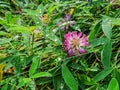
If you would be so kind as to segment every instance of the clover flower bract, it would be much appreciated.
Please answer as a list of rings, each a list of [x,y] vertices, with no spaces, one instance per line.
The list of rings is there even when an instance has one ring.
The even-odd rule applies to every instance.
[[[66,21],[70,20],[71,16],[70,14],[66,14],[64,17],[65,22]]]
[[[68,56],[77,55],[83,54],[87,52],[84,50],[84,47],[87,47],[89,45],[87,36],[81,32],[77,33],[77,31],[72,31],[74,32],[68,32],[68,33],[64,35],[64,39],[65,39],[63,44],[64,48],[65,51],[68,52]]]
[[[68,30],[69,28],[69,26],[71,26],[77,23],[74,21],[70,21],[71,17],[71,14],[65,14],[64,19],[63,17],[62,21],[57,22],[56,25],[62,30]],[[64,23],[65,25],[63,25]],[[65,24],[65,23],[66,23],[67,24]]]

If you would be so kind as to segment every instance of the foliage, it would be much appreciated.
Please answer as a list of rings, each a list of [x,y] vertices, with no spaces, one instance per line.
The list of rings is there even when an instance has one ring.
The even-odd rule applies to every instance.
[[[120,58],[120,32],[119,28],[120,24],[120,12],[119,8],[120,6],[119,1],[114,1],[108,2],[108,0],[47,0],[2,0],[0,3],[0,86],[1,90],[119,90],[120,86],[120,62],[119,64]],[[69,57],[63,48],[64,36],[67,33],[72,31],[83,32],[88,36],[89,46],[85,48],[86,53],[79,56],[73,56]],[[71,18],[67,21],[63,21],[65,14],[70,14]],[[57,22],[61,22],[61,26],[57,26]],[[61,30],[61,27],[69,28],[67,29]],[[72,21],[76,22],[74,24],[70,24],[74,22]]]

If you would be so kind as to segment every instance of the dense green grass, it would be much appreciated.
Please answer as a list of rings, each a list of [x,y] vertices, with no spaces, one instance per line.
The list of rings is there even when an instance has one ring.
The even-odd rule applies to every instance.
[[[1,90],[119,90],[120,84],[120,62],[119,64],[120,58],[120,8],[120,4],[116,1],[112,2],[99,0],[42,0],[21,0],[23,1],[15,0],[2,0],[0,3],[0,86]],[[69,57],[65,51],[63,47],[64,37],[65,34],[73,31],[82,32],[88,36],[89,46],[85,48],[86,53],[79,56],[74,55],[74,56]],[[71,18],[67,21],[63,21],[65,14],[71,14]],[[68,25],[68,29],[61,30],[61,27],[67,27]],[[60,28],[56,23],[61,22]],[[72,21],[76,22],[72,25],[70,25]]]

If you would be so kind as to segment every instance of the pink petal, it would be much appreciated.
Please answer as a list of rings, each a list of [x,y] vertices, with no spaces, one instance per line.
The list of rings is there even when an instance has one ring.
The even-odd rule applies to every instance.
[[[69,40],[71,37],[71,33],[69,31],[68,33],[64,35],[64,38]]]
[[[78,38],[80,38],[82,36],[82,32],[79,32],[78,34]]]
[[[81,41],[88,41],[88,39],[89,38],[85,37],[80,38],[83,40]]]
[[[67,40],[65,40],[64,43],[64,45],[69,45],[71,43]]]
[[[67,14],[64,16],[64,20],[67,21],[71,18],[71,15],[69,14]]]
[[[88,46],[90,44],[88,42],[84,41],[85,42],[80,42],[80,46]]]
[[[68,56],[70,56],[74,55],[75,52],[74,49],[72,49],[68,51]]]
[[[84,33],[81,39],[85,40],[84,41],[89,39],[87,37]]]
[[[55,24],[59,27],[62,23],[60,21]]]
[[[69,50],[69,47],[64,47],[64,50],[67,51]]]
[[[67,51],[71,49],[73,47],[70,45],[66,45],[65,47],[64,45],[64,50]]]
[[[80,48],[78,48],[79,53],[83,54],[87,52],[83,49],[81,48]]]
[[[72,37],[75,38],[77,38],[77,32],[75,31],[72,32]]]

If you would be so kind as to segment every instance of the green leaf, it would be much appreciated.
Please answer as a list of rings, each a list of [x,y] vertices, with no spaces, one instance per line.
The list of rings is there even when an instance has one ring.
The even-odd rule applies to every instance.
[[[34,57],[33,60],[32,64],[29,71],[29,75],[30,77],[35,73],[38,66],[39,60],[40,62],[40,57]]]
[[[34,58],[34,54],[31,55],[27,57],[24,57],[24,59],[22,63],[23,68],[24,67],[32,62],[33,58]]]
[[[81,31],[80,26],[81,25],[77,24],[75,25],[71,25],[71,26],[74,30]],[[66,22],[66,25],[70,23],[70,20],[67,24]],[[64,25],[63,24],[63,26],[64,26]]]
[[[111,60],[110,62],[111,58],[112,48],[112,42],[108,40],[108,41],[105,45],[101,53],[101,60],[104,68],[106,68],[110,67]]]
[[[102,29],[105,35],[108,39],[111,39],[112,33],[112,26],[111,21],[104,18],[103,17],[102,25]]]
[[[19,84],[17,86],[17,90],[20,88],[22,88],[24,86],[28,87],[29,85],[30,89],[31,90],[35,90],[35,84],[33,80],[29,78],[20,78],[19,80]]]
[[[80,79],[83,84],[88,85],[94,85],[95,83],[95,81],[91,79],[91,78],[86,75],[80,75]]]
[[[87,47],[94,47],[105,44],[108,40],[107,38],[98,38],[91,40],[90,45]]]
[[[55,5],[51,5],[48,9],[47,14],[49,15],[58,7]]]
[[[7,57],[0,59],[0,64],[5,62],[13,60],[13,59],[17,57],[15,56],[7,56]]]
[[[10,24],[16,24],[17,21],[18,23],[20,19],[20,15],[16,15],[14,16],[13,16],[10,22]]]
[[[112,72],[113,68],[108,68],[106,69],[105,69],[97,74],[93,79],[97,82],[103,79],[107,76]]]
[[[21,10],[26,13],[26,15],[34,16],[38,13],[34,10],[28,9],[23,9]]]
[[[115,68],[112,72],[112,77],[115,77],[117,80],[120,86],[120,73],[119,68]]]
[[[51,76],[53,75],[48,72],[39,72],[41,73],[37,73],[31,76],[31,78],[35,78],[46,77],[53,77]]]
[[[98,89],[98,85],[94,85],[90,87],[85,90],[97,90]]]
[[[14,26],[11,26],[9,29],[10,31],[15,32],[26,33],[30,33],[31,32],[29,28],[24,26],[18,25]]]
[[[119,90],[119,85],[117,80],[115,79],[117,78],[112,78],[110,82],[107,90]]]
[[[32,81],[28,82],[26,86],[30,88],[27,90],[36,90],[36,84],[34,80],[30,80]]]
[[[2,25],[6,25],[8,23],[2,18],[0,18],[0,24]]]
[[[17,82],[13,82],[10,88],[10,90],[15,90]]]
[[[101,27],[100,26],[100,24],[101,20],[97,20],[95,23],[90,29],[91,30],[89,35],[89,39],[90,41],[93,40],[93,37],[94,39]]]
[[[53,78],[54,90],[60,90],[61,85],[62,81],[61,77],[62,78],[61,76],[56,76],[54,77]]]
[[[109,20],[110,22],[111,20],[112,25],[120,25],[120,18],[116,18],[103,15],[103,17]]]
[[[10,3],[9,3],[5,1],[0,1],[0,8],[6,8],[10,10],[11,8],[10,7]]]
[[[51,40],[55,43],[59,45],[62,45],[62,43],[58,37],[53,33],[50,33],[46,35],[46,39],[47,38]]]
[[[8,90],[8,84],[9,84],[10,79],[5,79],[0,81],[0,87],[1,87],[0,90]],[[2,87],[1,87],[2,86]]]
[[[5,16],[6,18],[6,22],[9,23],[11,22],[11,18],[12,18],[11,12],[7,11],[9,12],[6,12]]]
[[[44,77],[46,78],[40,78],[40,80],[38,79],[36,79],[36,83],[37,85],[41,85],[45,84],[50,83],[53,81],[53,78],[49,77]],[[55,88],[55,90],[56,90],[56,89]]]
[[[0,36],[6,36],[8,33],[1,31],[0,32]]]
[[[22,35],[24,40],[23,41],[28,48],[30,47],[30,33],[24,33],[23,31]]]
[[[78,90],[78,84],[73,76],[65,64],[63,64],[62,67],[62,75],[65,81],[65,82],[71,90]]]
[[[0,39],[0,45],[8,44],[11,40],[12,42],[12,39],[10,38],[4,38]]]
[[[0,89],[3,90],[7,90],[8,88],[8,82],[6,82],[6,84]]]
[[[19,56],[16,56],[11,62],[12,66],[13,64],[15,74],[18,74],[18,76],[21,72],[21,61]]]
[[[26,83],[30,82],[31,79],[29,78],[19,78],[19,85],[18,83],[17,87],[20,88],[26,84]]]
[[[39,14],[40,17],[44,12],[44,8],[43,4],[40,4],[37,9],[37,11]]]

